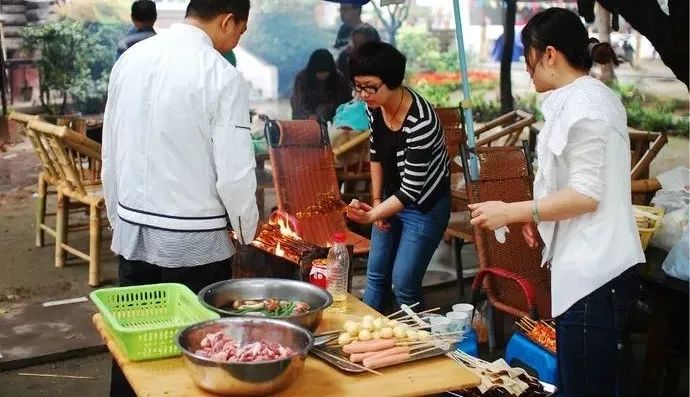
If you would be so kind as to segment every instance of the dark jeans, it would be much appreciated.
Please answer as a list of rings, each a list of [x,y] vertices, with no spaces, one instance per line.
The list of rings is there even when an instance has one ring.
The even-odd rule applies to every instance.
[[[616,393],[616,368],[618,333],[615,320],[614,291],[619,282],[616,278],[577,302],[562,314],[556,318],[558,362],[560,371],[561,385],[559,397],[613,397]]]
[[[386,232],[372,227],[371,244],[367,269],[367,280],[363,300],[368,305],[380,312],[385,312],[387,304],[391,299],[391,288],[393,284],[397,305],[420,302],[423,306],[422,281],[430,260],[441,240],[448,224],[450,212],[450,196],[441,197],[429,212],[424,213],[416,209],[406,208],[389,219],[390,227]]]
[[[120,286],[129,286],[160,283],[179,283],[185,285],[196,293],[206,286],[219,281],[231,279],[231,258],[225,260],[204,265],[191,267],[171,268],[160,267],[149,263],[138,261],[130,261],[119,255],[119,266],[118,270]],[[110,397],[137,397],[118,364],[113,360],[111,375],[111,382]]]

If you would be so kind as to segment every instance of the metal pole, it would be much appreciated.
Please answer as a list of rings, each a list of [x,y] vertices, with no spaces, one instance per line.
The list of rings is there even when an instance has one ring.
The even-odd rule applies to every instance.
[[[462,77],[463,102],[462,102],[467,140],[467,146],[472,150],[475,146],[475,136],[474,123],[472,113],[472,106],[470,98],[470,89],[466,56],[465,51],[459,2],[459,0],[453,0],[454,10],[456,40],[458,51],[461,75]],[[478,178],[477,158],[474,153],[470,151],[469,166],[470,176],[474,181]]]

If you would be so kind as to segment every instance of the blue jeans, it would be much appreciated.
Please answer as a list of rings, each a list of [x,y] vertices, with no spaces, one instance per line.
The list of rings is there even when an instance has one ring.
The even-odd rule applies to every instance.
[[[618,334],[614,319],[614,301],[613,290],[616,284],[614,279],[577,302],[556,319],[558,361],[561,379],[561,390],[558,397],[612,397],[616,395],[616,374],[617,342]]]
[[[443,236],[448,224],[450,212],[450,195],[442,195],[432,209],[425,213],[413,208],[406,208],[389,219],[390,228],[384,232],[373,226],[371,238],[371,248],[368,260],[367,279],[363,300],[368,305],[380,312],[384,312],[391,297],[391,287],[394,286],[397,305],[419,302],[423,305],[422,280],[431,258]]]

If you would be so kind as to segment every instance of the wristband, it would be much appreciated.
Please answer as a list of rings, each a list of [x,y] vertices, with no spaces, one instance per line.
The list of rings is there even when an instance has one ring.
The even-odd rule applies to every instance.
[[[540,217],[538,208],[537,199],[533,200],[532,213],[532,219],[535,224],[539,224],[540,222]]]

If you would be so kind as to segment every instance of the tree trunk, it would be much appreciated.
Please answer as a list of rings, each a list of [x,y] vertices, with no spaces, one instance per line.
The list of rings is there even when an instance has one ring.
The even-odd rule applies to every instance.
[[[597,3],[595,6],[595,19],[598,32],[598,37],[600,42],[605,42],[610,43],[610,36],[611,28],[610,30],[611,13],[607,10]],[[600,79],[605,82],[610,82],[616,79],[613,62],[608,64],[600,65],[601,74]]]
[[[514,107],[514,100],[512,94],[511,69],[514,48],[515,32],[516,8],[516,0],[505,0],[506,6],[504,17],[504,42],[501,61],[500,84],[501,108],[502,114],[512,111]]]
[[[688,66],[688,61],[690,54],[690,40],[688,36],[689,4],[688,0],[668,0],[670,15],[664,13],[656,0],[630,0],[623,2],[616,0],[599,0],[600,4],[610,12],[617,8],[623,18],[636,30],[649,39],[665,64],[672,70],[676,77],[688,86],[690,77],[690,72]]]
[[[396,36],[398,28],[394,27],[391,27],[388,32],[389,38],[389,44],[391,44],[394,48],[396,45]]]

